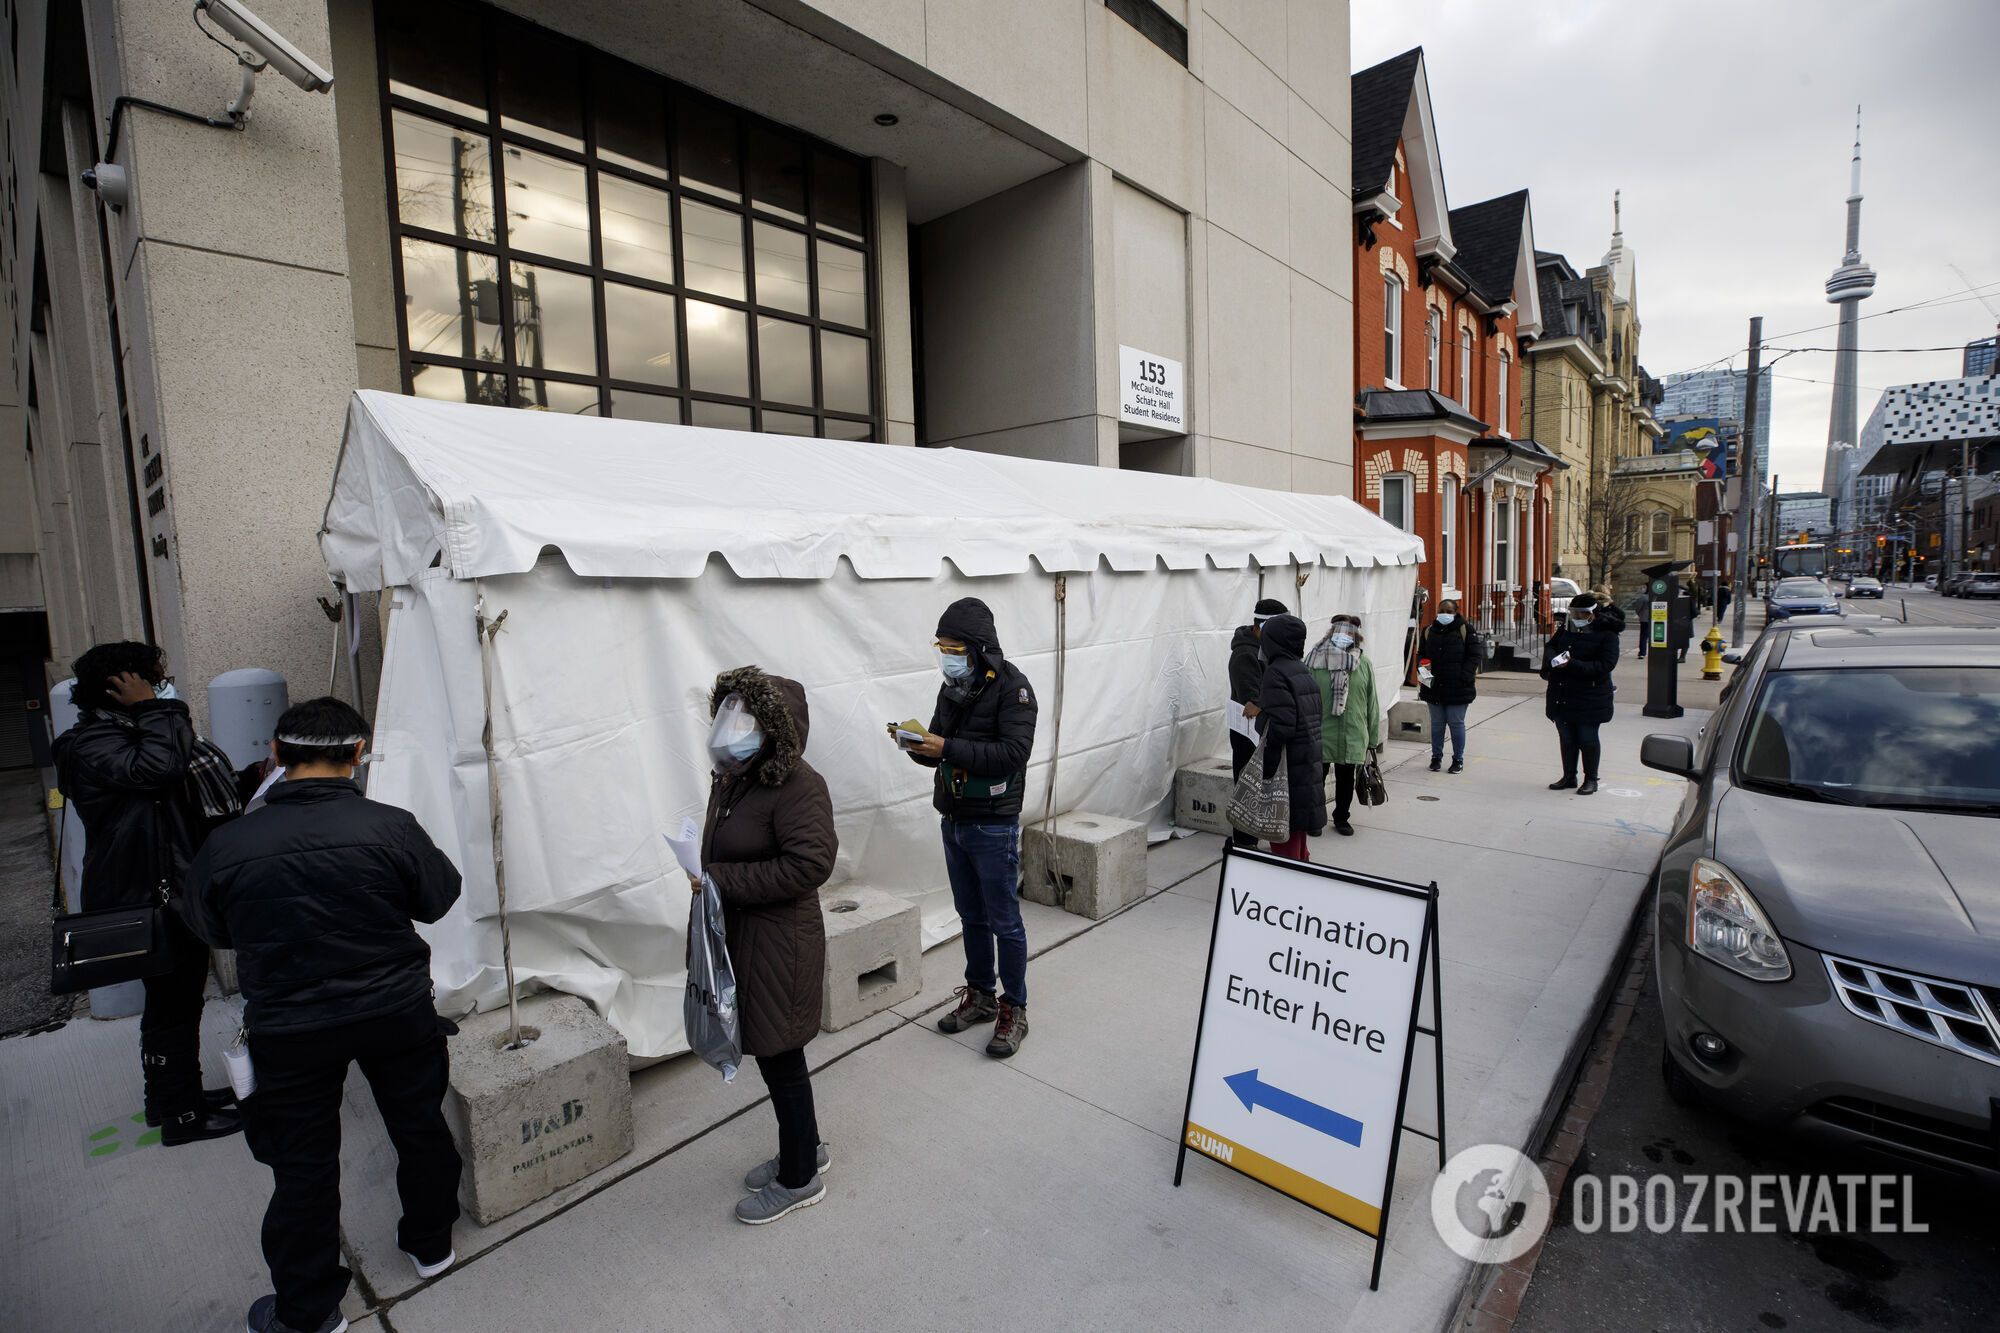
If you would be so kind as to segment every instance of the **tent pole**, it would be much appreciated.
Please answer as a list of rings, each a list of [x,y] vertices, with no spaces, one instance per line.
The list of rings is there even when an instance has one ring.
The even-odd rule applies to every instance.
[[[1046,844],[1045,865],[1056,901],[1066,907],[1067,895],[1056,868],[1053,821],[1056,813],[1056,791],[1061,745],[1061,730],[1066,669],[1067,632],[1066,627],[1066,575],[1055,575],[1056,638],[1055,715],[1050,767],[1045,797],[1045,806],[1041,832]]]
[[[506,1049],[517,1050],[523,1045],[519,1020],[505,884],[503,843],[502,800],[493,730],[493,640],[501,630],[508,613],[504,610],[490,622],[485,616],[483,591],[476,595],[475,614],[481,649],[484,720],[482,740],[487,766],[492,854],[503,950],[503,958],[509,1013],[509,1036]]]

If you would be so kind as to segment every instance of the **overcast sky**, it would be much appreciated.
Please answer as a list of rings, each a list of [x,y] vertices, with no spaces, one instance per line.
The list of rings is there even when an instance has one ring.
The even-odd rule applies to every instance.
[[[1996,316],[1964,289],[1977,286],[2000,311],[2000,4],[1992,0],[1524,0],[1352,0],[1353,64],[1360,70],[1417,45],[1424,46],[1448,194],[1454,207],[1528,186],[1538,248],[1563,252],[1579,271],[1598,262],[1609,244],[1612,190],[1623,188],[1625,242],[1636,251],[1641,361],[1657,377],[1745,351],[1748,316],[1764,315],[1766,341],[1789,347],[1832,347],[1835,329],[1777,337],[1833,320],[1822,286],[1841,258],[1855,103],[1863,104],[1862,256],[1878,273],[1875,295],[1862,303],[1859,417],[1864,422],[1883,386],[1958,375],[1960,352],[1874,353],[1867,349],[1956,346],[1995,333]],[[1818,489],[1830,402],[1833,355],[1808,352],[1776,364],[1772,465],[1784,489]],[[1950,302],[1869,319],[1890,308],[1942,297]]]

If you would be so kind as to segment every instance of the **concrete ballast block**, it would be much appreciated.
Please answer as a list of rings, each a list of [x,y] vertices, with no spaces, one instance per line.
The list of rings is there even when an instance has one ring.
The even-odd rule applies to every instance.
[[[916,996],[922,987],[921,915],[916,903],[862,885],[824,891],[821,901],[826,937],[822,1027],[827,1033],[840,1030]]]
[[[1135,822],[1087,812],[1072,812],[1055,819],[1052,837],[1045,835],[1039,823],[1022,828],[1023,897],[1093,919],[1101,919],[1145,896],[1147,841],[1145,826]]]
[[[1175,823],[1177,827],[1226,836],[1235,832],[1228,822],[1227,813],[1235,785],[1231,759],[1208,759],[1177,770],[1175,785]]]
[[[1430,737],[1429,704],[1416,700],[1406,700],[1393,705],[1389,711],[1386,739],[1409,741],[1427,741]]]
[[[518,1050],[508,1050],[509,1026],[506,1008],[467,1017],[450,1041],[450,1081],[445,1110],[465,1163],[460,1188],[460,1202],[476,1223],[487,1226],[597,1171],[629,1152],[634,1140],[625,1039],[580,999],[565,995],[538,995],[519,1002],[524,1037],[532,1029],[536,1038]]]

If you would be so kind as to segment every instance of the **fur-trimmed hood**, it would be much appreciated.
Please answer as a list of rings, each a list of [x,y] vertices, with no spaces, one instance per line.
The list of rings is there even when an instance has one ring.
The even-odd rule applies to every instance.
[[[710,702],[712,718],[730,693],[739,695],[765,735],[765,745],[755,763],[756,781],[771,788],[781,787],[791,778],[801,762],[809,733],[809,715],[804,687],[797,681],[767,674],[753,664],[723,672],[716,679]]]

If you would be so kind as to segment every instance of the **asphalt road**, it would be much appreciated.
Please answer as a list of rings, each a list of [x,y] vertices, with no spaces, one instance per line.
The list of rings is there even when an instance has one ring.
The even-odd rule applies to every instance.
[[[1884,615],[1896,620],[1907,608],[1909,623],[1919,624],[2000,626],[2000,598],[1944,598],[1920,587],[1912,589],[1894,585],[1885,589],[1885,596],[1879,603],[1873,598],[1844,599],[1844,604],[1849,612]]]
[[[1981,1196],[1948,1182],[1920,1176],[1911,1182],[1911,1216],[1931,1229],[1927,1234],[1712,1234],[1579,1232],[1573,1225],[1576,1181],[1591,1175],[1607,1188],[1611,1175],[1673,1176],[1683,1207],[1691,1194],[1683,1179],[1695,1175],[1832,1175],[1868,1167],[1795,1155],[1783,1141],[1707,1110],[1682,1108],[1669,1099],[1660,1076],[1661,1025],[1649,964],[1646,987],[1615,1061],[1609,1092],[1592,1124],[1514,1328],[1539,1333],[1571,1333],[1579,1329],[1662,1330],[1810,1330],[1814,1333],[1886,1330],[1994,1330],[2000,1309],[2000,1196]]]

